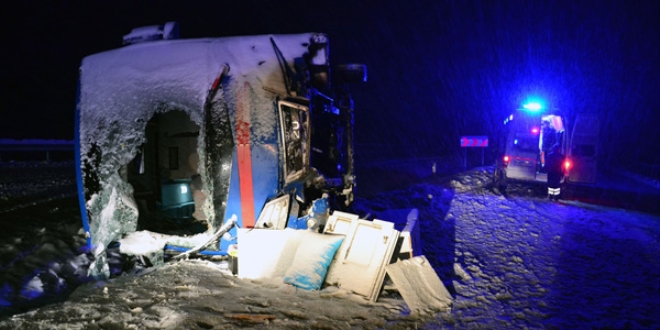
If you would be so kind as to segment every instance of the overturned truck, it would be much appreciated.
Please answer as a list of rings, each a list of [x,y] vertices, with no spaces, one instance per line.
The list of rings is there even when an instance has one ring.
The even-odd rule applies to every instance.
[[[137,29],[123,39],[127,46],[85,57],[81,63],[76,116],[76,154],[79,197],[84,229],[96,259],[89,272],[96,276],[109,276],[106,248],[128,233],[145,230],[181,238],[181,246],[197,245],[191,238],[208,239],[230,221],[235,225],[217,240],[212,250],[225,251],[236,242],[237,228],[266,227],[280,225],[267,222],[259,223],[259,216],[267,202],[285,197],[285,202],[278,207],[289,214],[289,227],[323,227],[324,217],[314,218],[314,209],[327,208],[346,210],[352,202],[354,181],[352,140],[353,104],[348,87],[350,83],[366,81],[366,65],[356,64],[330,66],[327,35],[314,33],[178,40],[176,24],[169,24],[155,28],[156,34],[145,34],[149,29]]]

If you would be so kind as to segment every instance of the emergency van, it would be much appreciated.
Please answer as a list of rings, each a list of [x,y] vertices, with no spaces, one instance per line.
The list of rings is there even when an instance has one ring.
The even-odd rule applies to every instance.
[[[570,141],[567,135],[567,121],[565,116],[558,111],[546,111],[538,104],[526,104],[526,105],[505,119],[504,123],[506,127],[507,136],[504,144],[503,153],[497,159],[493,176],[494,184],[501,189],[506,189],[508,180],[543,182],[547,182],[547,173],[545,169],[545,158],[554,144],[559,144],[562,154],[566,155],[569,149]],[[566,172],[565,178],[568,178],[571,161],[567,159],[564,165]]]
[[[519,109],[504,120],[507,135],[502,154],[497,158],[493,175],[493,183],[501,190],[505,190],[509,181],[546,183],[548,174],[545,170],[545,158],[554,144],[559,144],[561,153],[565,156],[564,168],[565,174],[561,182],[570,183],[595,183],[597,179],[600,124],[598,115],[589,113],[580,113],[576,115],[570,131],[567,116],[560,111],[546,109],[538,103],[529,103]]]

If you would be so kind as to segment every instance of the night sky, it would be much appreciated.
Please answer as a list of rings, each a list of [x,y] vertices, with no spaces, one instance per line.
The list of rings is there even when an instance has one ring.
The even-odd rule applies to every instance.
[[[602,137],[606,160],[624,162],[630,159],[660,164],[660,6],[658,1],[511,1],[393,1],[389,4],[368,5],[349,1],[220,1],[163,3],[136,1],[128,6],[127,2],[55,1],[17,1],[0,3],[0,71],[2,75],[0,105],[0,138],[73,139],[75,102],[78,68],[84,56],[122,46],[121,38],[135,27],[179,21],[183,38],[216,37],[236,35],[323,32],[330,36],[332,63],[366,63],[369,69],[369,82],[353,88],[356,111],[356,139],[359,146],[381,145],[400,156],[421,155],[449,155],[460,151],[459,138],[463,135],[488,135],[492,139],[502,132],[502,120],[529,97],[541,98],[551,107],[560,109],[572,116],[581,111],[596,112],[603,116]]]

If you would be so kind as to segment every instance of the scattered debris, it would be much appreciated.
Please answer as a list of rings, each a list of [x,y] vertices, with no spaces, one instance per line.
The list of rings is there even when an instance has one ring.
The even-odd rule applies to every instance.
[[[238,270],[239,278],[270,279],[282,277],[284,282],[306,290],[319,290],[323,284],[327,287],[335,286],[342,290],[360,295],[372,302],[377,301],[384,284],[387,273],[413,313],[423,313],[433,310],[447,310],[451,305],[451,297],[426,258],[421,255],[421,241],[417,222],[419,213],[417,209],[387,210],[382,215],[389,220],[365,220],[354,214],[338,211],[334,211],[328,218],[321,234],[311,229],[300,230],[290,227],[283,230],[272,230],[275,226],[259,225],[254,229],[239,229],[238,248],[241,260]],[[280,223],[289,216],[282,212],[272,212],[279,208],[271,204],[264,208],[270,210],[266,216],[261,215],[258,224]],[[283,199],[278,198],[271,203],[281,203]]]
[[[198,252],[202,250],[206,247],[217,241],[219,238],[233,228],[238,218],[234,215],[229,219],[227,220],[209,240],[191,249],[190,250],[175,257],[175,259],[181,259],[186,258],[192,254]]]
[[[400,233],[394,229],[394,223],[378,220],[371,221],[359,219],[352,223],[345,240],[331,265],[326,279],[327,283],[345,288],[364,296],[371,301],[376,301],[381,289],[385,276],[384,266],[390,262]]]
[[[422,313],[439,310],[448,310],[453,302],[451,296],[427,260],[425,256],[419,256],[411,259],[403,260],[386,266],[387,273],[404,299],[412,313]]]

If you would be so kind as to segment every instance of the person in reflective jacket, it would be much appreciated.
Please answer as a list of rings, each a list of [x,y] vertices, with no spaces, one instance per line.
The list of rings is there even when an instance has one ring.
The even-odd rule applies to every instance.
[[[551,151],[548,155],[546,159],[547,176],[548,192],[548,198],[552,200],[559,200],[561,192],[560,189],[560,183],[564,173],[563,162],[564,164],[565,156],[561,152],[561,148],[559,144],[554,144],[551,149]]]

